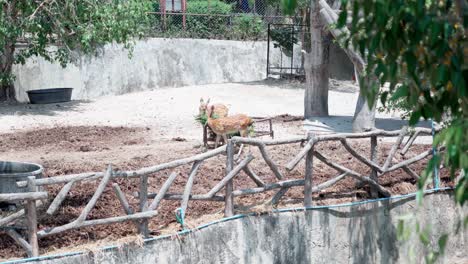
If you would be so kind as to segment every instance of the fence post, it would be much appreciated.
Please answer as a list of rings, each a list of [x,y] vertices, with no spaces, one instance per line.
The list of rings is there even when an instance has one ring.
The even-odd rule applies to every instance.
[[[25,212],[26,210],[26,218],[28,230],[28,240],[31,247],[32,257],[36,257],[39,256],[39,249],[37,233],[37,218],[36,205],[36,201],[32,199],[26,201]],[[35,183],[35,176],[29,176],[27,182],[28,180],[28,191],[32,192],[36,192],[38,189]]]
[[[308,152],[307,151],[306,159],[305,174],[304,195],[304,207],[308,207],[312,206],[312,184],[313,168],[313,164],[314,144]],[[310,141],[313,137],[313,133],[309,131],[308,136],[308,141]]]
[[[140,208],[140,212],[143,212],[147,210],[148,204],[147,200],[148,190],[148,175],[144,175],[140,177],[140,202],[139,206]],[[147,219],[143,219],[140,224],[139,227],[139,233],[146,239],[149,235],[148,225],[148,221]]]
[[[375,136],[371,136],[370,155],[370,157],[371,161],[376,162],[377,162],[377,137]],[[371,179],[378,183],[378,180],[377,171],[375,168],[371,168],[371,172],[370,177]],[[371,197],[374,198],[378,198],[378,192],[375,188],[371,188]]]
[[[227,217],[233,216],[234,207],[233,186],[233,180],[231,180],[226,184],[225,189],[225,210],[224,214],[226,218]],[[225,175],[227,175],[232,171],[234,163],[234,145],[231,139],[229,139],[226,146],[227,159],[226,164],[226,168]]]

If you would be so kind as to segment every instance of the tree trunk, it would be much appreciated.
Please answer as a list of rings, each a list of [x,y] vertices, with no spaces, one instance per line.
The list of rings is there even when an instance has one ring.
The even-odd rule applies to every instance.
[[[326,31],[320,15],[320,7],[318,0],[314,0],[311,7],[311,14],[310,18],[311,24],[310,28],[311,34],[311,50],[309,54],[307,54],[305,62],[306,80],[306,85],[304,103],[304,117],[308,119],[315,116],[328,116],[328,90],[329,72],[328,68],[329,58],[329,47],[328,34]]]
[[[16,100],[14,87],[13,82],[12,68],[14,61],[14,56],[16,39],[5,39],[3,49],[0,53],[0,101],[12,101]],[[4,18],[14,25],[16,22],[17,13],[16,6],[16,1],[11,1],[10,3],[3,5],[2,11],[4,14]]]
[[[373,130],[375,127],[375,118],[376,102],[371,110],[366,98],[362,92],[362,83],[360,83],[359,77],[356,71],[355,72],[356,79],[359,83],[360,89],[359,95],[353,119],[353,132],[363,132]]]
[[[12,101],[16,100],[14,87],[12,81],[13,81],[12,74],[12,67],[14,59],[14,45],[5,45],[3,54],[1,55],[0,64],[0,101]]]
[[[9,84],[11,85],[0,85],[0,102],[9,101],[16,101],[15,90],[13,84]]]

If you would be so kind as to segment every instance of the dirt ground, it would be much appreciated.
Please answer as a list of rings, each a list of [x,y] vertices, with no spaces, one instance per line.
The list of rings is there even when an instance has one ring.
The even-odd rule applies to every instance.
[[[275,116],[273,124],[276,138],[284,138],[305,134],[304,124],[300,116],[303,110],[303,90],[293,85],[263,83],[196,86],[144,92],[126,95],[102,97],[92,101],[76,101],[62,104],[42,105],[16,104],[0,104],[0,160],[10,160],[40,163],[45,168],[44,177],[94,171],[104,171],[108,164],[112,164],[115,170],[132,170],[190,156],[205,151],[201,144],[201,126],[194,121],[200,96],[211,97],[213,102],[222,102],[231,105],[231,113],[247,113],[252,116]],[[52,254],[69,250],[97,248],[93,245],[115,244],[119,241],[137,239],[135,226],[131,223],[122,223],[109,226],[98,226],[69,231],[64,235],[50,236],[39,241],[41,254]],[[53,217],[40,213],[39,229],[66,224],[77,217],[96,189],[97,182],[75,184],[59,211]],[[330,114],[336,116],[329,119],[320,119],[322,123],[330,122],[334,131],[345,132],[348,126],[343,126],[341,121],[351,119],[357,97],[357,87],[350,82],[332,83],[330,94]],[[369,199],[369,187],[356,187],[354,180],[347,178],[334,186],[314,195],[314,205],[332,204]],[[192,190],[194,194],[205,194],[224,176],[225,156],[218,156],[202,163]],[[223,202],[190,201],[186,221],[190,228],[222,217]],[[268,147],[269,153],[287,179],[304,179],[304,160],[288,174],[284,167],[302,148],[299,144]],[[150,220],[151,235],[175,233],[180,227],[175,220],[174,210],[180,206],[180,201],[162,201],[158,216]],[[321,143],[317,148],[322,154],[347,167],[364,174],[369,174],[368,169],[350,155],[337,143]],[[123,215],[123,210],[109,185],[88,218],[92,219]],[[379,181],[394,194],[405,194],[416,191],[415,181],[400,169],[384,176]],[[261,204],[274,196],[275,190],[267,193],[235,198],[236,213],[253,211],[270,210]],[[23,252],[0,228],[0,260],[25,257]],[[251,163],[251,168],[266,182],[277,181],[254,147],[250,149],[256,158]],[[138,180],[118,179],[119,184],[133,208],[137,208],[138,201],[132,194],[138,190]],[[314,184],[318,184],[339,174],[319,161],[314,162]],[[296,187],[289,190],[278,207],[302,206],[303,188]],[[191,165],[175,168],[178,176],[168,192],[182,193]],[[172,171],[163,171],[150,176],[150,192],[156,192]],[[234,179],[235,189],[255,187],[251,179],[242,172]],[[389,115],[379,114],[381,121],[393,129],[400,129],[402,122]],[[353,140],[350,144],[359,152],[369,156],[369,141]],[[389,141],[382,139],[379,143],[379,162],[383,162],[390,147]],[[406,159],[427,149],[430,145],[416,144],[406,155]],[[420,172],[426,167],[427,159],[411,166],[416,172]],[[56,185],[47,188],[52,199],[62,186]],[[442,186],[450,186],[447,172],[442,170]],[[405,158],[397,155],[397,159]]]
[[[115,170],[131,170],[201,153],[203,147],[193,147],[198,144],[196,140],[178,141],[181,139],[167,140],[152,140],[147,136],[152,133],[150,128],[142,127],[138,128],[118,127],[79,126],[75,127],[62,127],[1,135],[0,151],[9,159],[26,160],[43,164],[45,171],[45,177],[92,171],[103,171],[107,164],[112,164]],[[61,249],[103,240],[115,242],[119,238],[136,235],[136,229],[132,223],[122,223],[109,226],[99,226],[70,231],[63,235],[52,236],[40,240],[41,254],[49,254]],[[76,218],[93,194],[98,182],[76,184],[57,214],[51,217],[42,215],[39,222],[39,229],[65,224]],[[315,205],[333,204],[368,199],[368,187],[357,188],[353,179],[345,179],[334,186],[315,195],[314,200]],[[225,156],[217,156],[203,163],[194,184],[193,194],[201,194],[208,192],[224,175]],[[174,210],[180,206],[180,201],[163,201],[159,210],[159,215],[150,221],[151,235],[171,233],[180,228],[175,219]],[[188,226],[196,226],[207,217],[222,218],[223,203],[193,201],[188,204],[187,220]],[[369,173],[368,169],[352,157],[337,143],[318,144],[318,151],[343,165],[364,174]],[[93,219],[121,215],[123,211],[112,189],[108,187],[88,218]],[[381,183],[395,194],[413,193],[416,189],[414,180],[402,171],[395,171],[381,178]],[[268,147],[270,155],[284,173],[284,167],[301,148],[299,144]],[[274,194],[274,190],[268,193],[236,198],[236,212],[248,212],[261,205],[260,201],[268,201]],[[25,256],[21,249],[6,235],[0,232],[0,259]],[[275,178],[264,162],[256,149],[250,149],[256,158],[251,164],[252,169],[266,182],[274,182]],[[317,161],[314,165],[314,184],[318,184],[337,175],[336,171]],[[301,206],[303,197],[303,188],[297,187],[287,192],[279,207]],[[138,190],[138,180],[117,179],[134,209],[137,208],[138,201],[132,194]],[[177,168],[178,177],[168,192],[172,193],[182,193],[190,170],[190,165]],[[167,170],[150,176],[150,192],[157,192],[171,171]],[[255,187],[254,183],[242,172],[234,181],[236,189]],[[284,174],[289,179],[302,179],[304,171],[303,160],[292,172]],[[301,121],[282,122],[290,117],[275,118],[274,126],[300,126]],[[360,153],[370,153],[367,142],[356,140],[351,143]],[[389,143],[379,142],[379,159],[382,163],[390,147]],[[410,157],[427,149],[429,145],[415,145],[405,157]],[[410,167],[418,172],[422,171],[426,164],[426,160]],[[442,171],[442,186],[450,185],[446,170]],[[53,198],[61,186],[47,187]]]

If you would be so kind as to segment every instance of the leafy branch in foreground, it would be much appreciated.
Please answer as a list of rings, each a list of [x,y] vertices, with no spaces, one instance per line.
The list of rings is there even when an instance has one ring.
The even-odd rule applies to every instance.
[[[379,95],[383,105],[404,105],[410,114],[409,121],[410,125],[414,125],[422,118],[443,124],[443,129],[435,138],[433,143],[435,150],[444,146],[445,150],[434,155],[418,182],[418,198],[422,197],[424,191],[434,178],[434,170],[442,164],[450,170],[451,177],[456,181],[455,194],[456,203],[463,206],[468,199],[468,126],[468,55],[467,40],[468,10],[466,1],[393,0],[342,0],[343,11],[339,15],[337,27],[341,28],[349,26],[349,35],[344,37],[345,44],[354,46],[367,60],[366,75],[378,77],[378,84],[369,84],[363,91],[371,102]],[[425,261],[432,264],[443,252],[448,235],[443,235],[439,240],[439,250],[428,253]],[[423,244],[428,245],[427,230],[418,226],[416,230]],[[468,216],[464,215],[463,226],[467,226]],[[389,89],[381,89],[384,84],[388,84]]]

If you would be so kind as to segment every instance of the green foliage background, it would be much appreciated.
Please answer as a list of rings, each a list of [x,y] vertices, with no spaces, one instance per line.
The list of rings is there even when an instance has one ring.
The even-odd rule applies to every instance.
[[[17,0],[0,0],[0,5],[2,9],[0,13],[0,54],[3,58],[0,62],[0,85],[10,85],[14,77],[11,73],[11,64],[25,63],[26,59],[32,56],[40,56],[51,62],[57,62],[64,66],[72,60],[74,52],[78,51],[85,54],[92,54],[99,47],[107,43],[124,43],[126,48],[131,48],[134,38],[143,36],[147,29],[149,21],[145,13],[151,10],[152,1],[146,0],[88,0],[84,1],[64,0],[29,1]],[[52,44],[57,48],[49,48]]]

